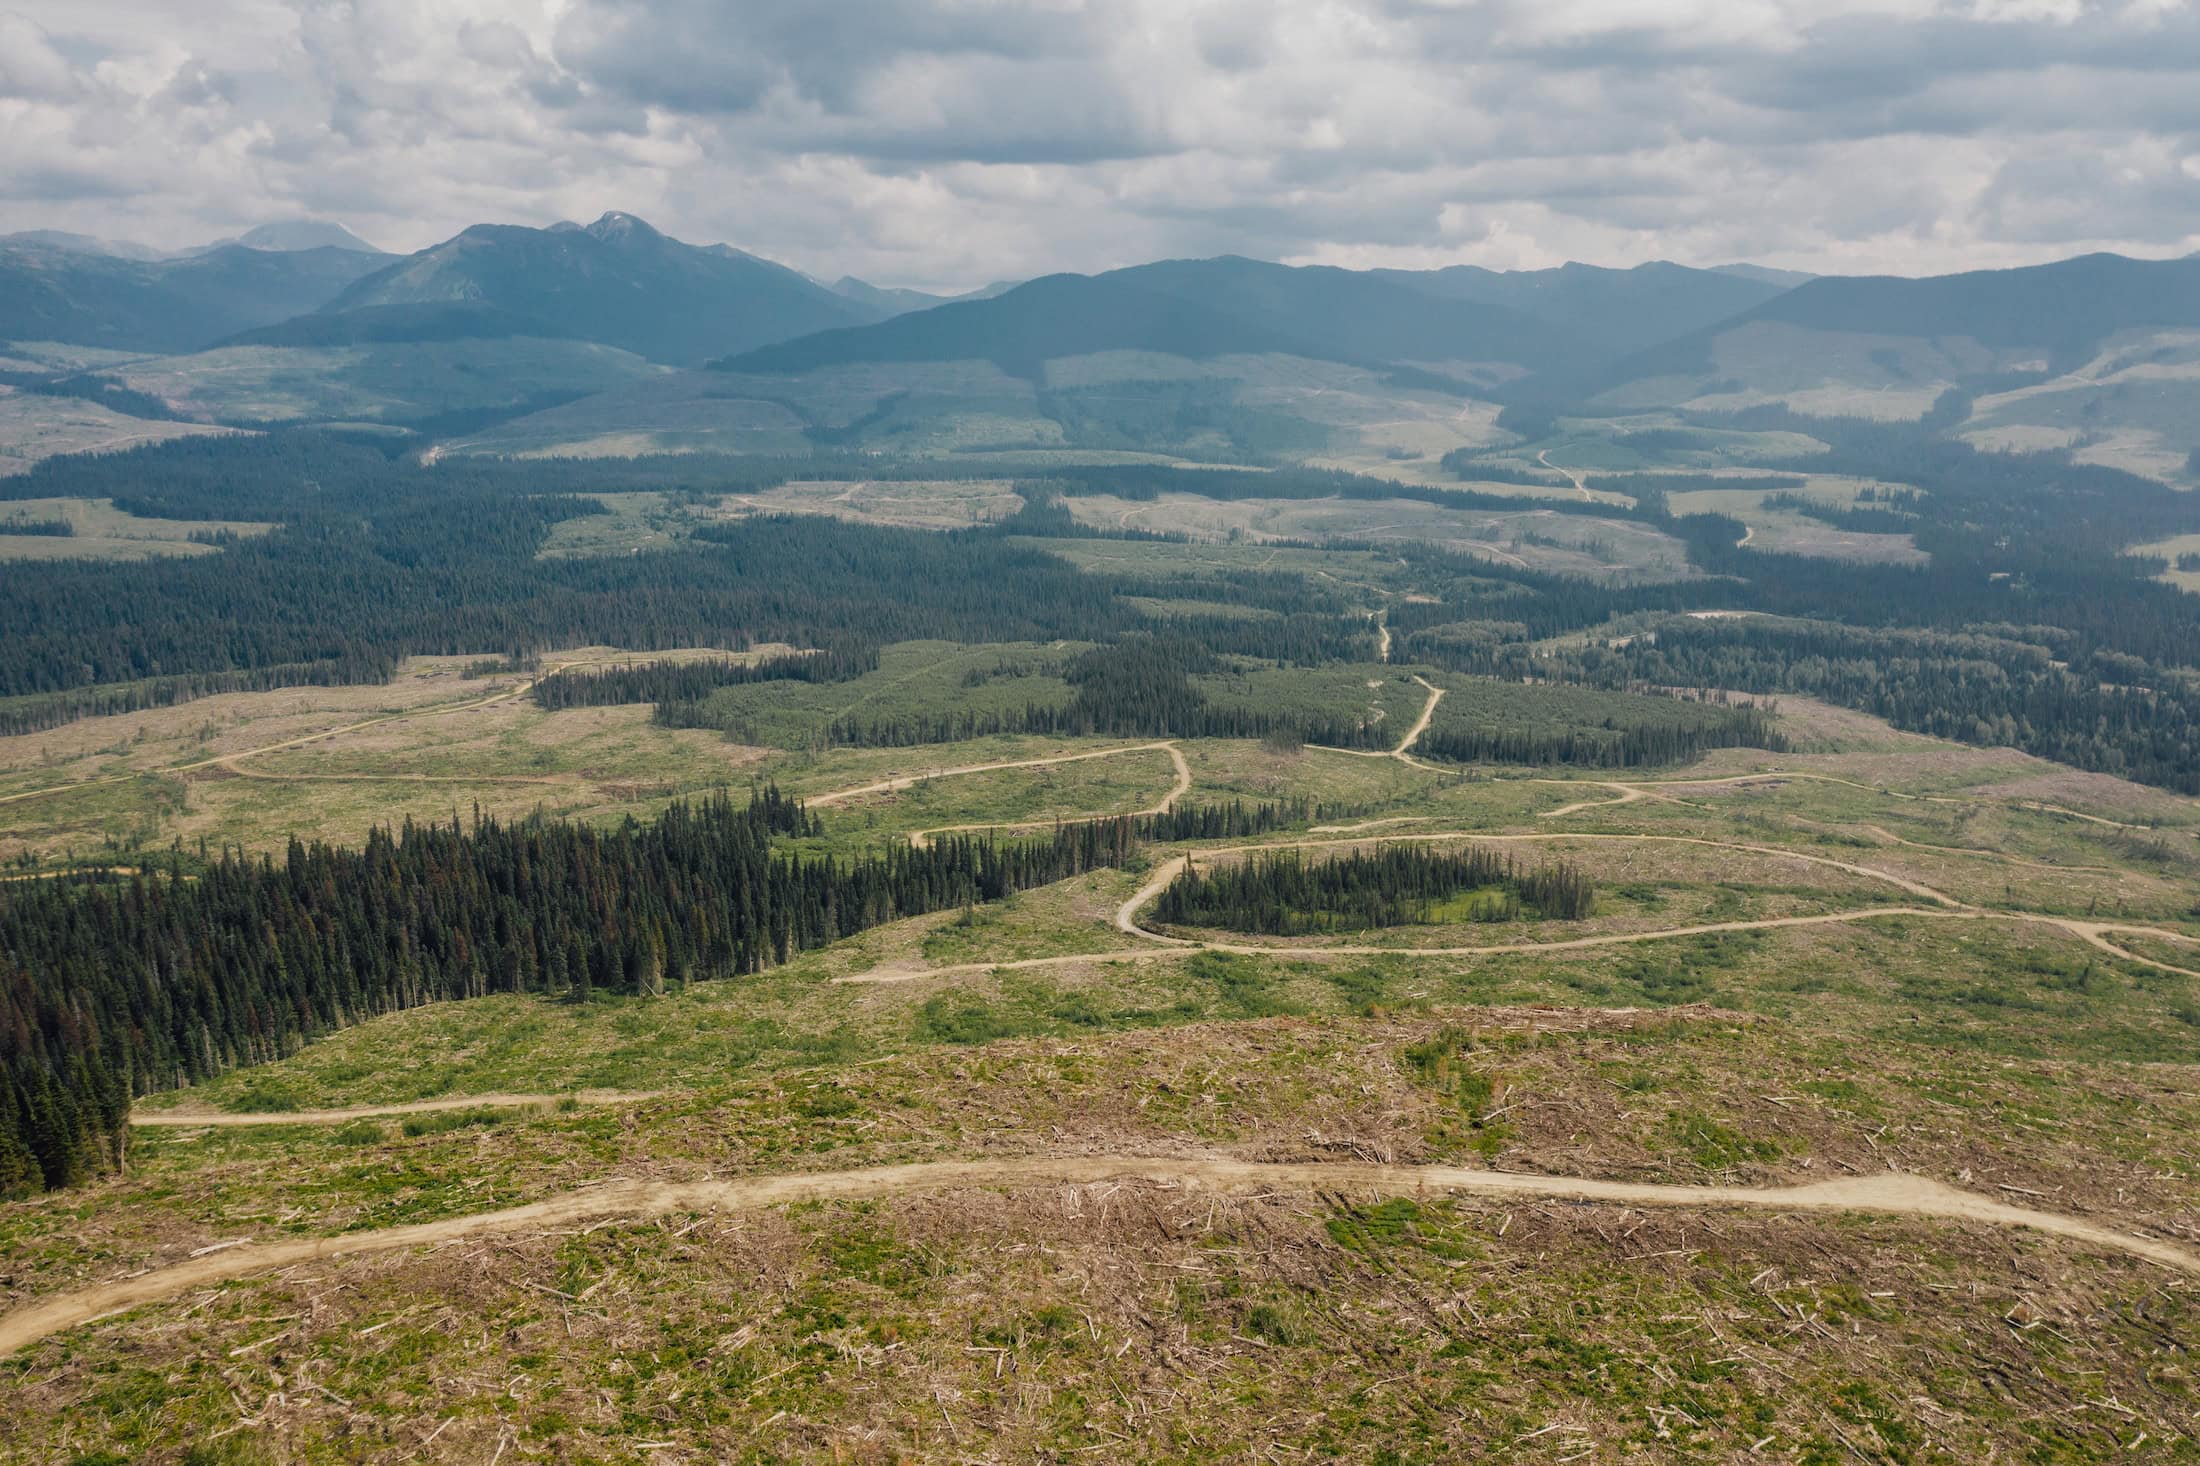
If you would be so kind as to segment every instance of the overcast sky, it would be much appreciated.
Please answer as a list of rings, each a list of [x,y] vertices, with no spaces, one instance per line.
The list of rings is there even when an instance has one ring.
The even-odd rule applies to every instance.
[[[2025,263],[2101,247],[2157,256],[2200,250],[2200,0],[187,0],[0,0],[0,231],[48,226],[176,245],[299,214],[334,218],[387,248],[416,249],[478,221],[542,224],[624,208],[694,242],[726,241],[818,274],[932,287],[1221,252],[1354,266],[1755,261],[1818,271],[1915,273]]]

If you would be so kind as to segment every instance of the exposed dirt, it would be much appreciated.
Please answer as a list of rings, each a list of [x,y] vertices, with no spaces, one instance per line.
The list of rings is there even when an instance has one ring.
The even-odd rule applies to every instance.
[[[482,1108],[549,1108],[568,1101],[581,1105],[622,1105],[657,1098],[660,1091],[634,1091],[582,1090],[560,1095],[493,1093],[344,1108],[262,1112],[226,1112],[188,1109],[134,1110],[129,1123],[141,1127],[198,1128],[307,1124],[337,1124],[359,1119]]]
[[[691,1183],[619,1181],[508,1210],[350,1235],[225,1247],[170,1267],[42,1301],[0,1320],[0,1356],[78,1324],[215,1283],[312,1260],[434,1244],[610,1217],[753,1208],[803,1201],[878,1197],[965,1187],[1083,1184],[1129,1181],[1202,1186],[1221,1191],[1360,1188],[1402,1193],[1441,1191],[1490,1196],[1526,1196],[1656,1207],[1744,1207],[1786,1212],[1847,1212],[1915,1217],[2031,1229],[2200,1276],[2200,1253],[2045,1211],[2014,1207],[1918,1176],[1893,1173],[1786,1188],[1694,1187],[1541,1176],[1443,1166],[1411,1167],[1341,1163],[1261,1163],[1216,1157],[1164,1158],[1077,1156],[958,1161]]]

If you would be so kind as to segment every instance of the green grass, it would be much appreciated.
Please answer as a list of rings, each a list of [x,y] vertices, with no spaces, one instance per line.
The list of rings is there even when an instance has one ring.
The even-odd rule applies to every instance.
[[[1715,705],[1668,697],[1563,686],[1501,682],[1491,679],[1449,675],[1437,680],[1448,690],[1430,725],[1431,736],[1495,728],[1535,736],[1575,734],[1590,735],[1616,728],[1701,728],[1716,725],[1726,710]],[[1627,777],[1623,769],[1613,777]]]
[[[118,509],[107,499],[49,498],[9,501],[0,512],[0,560],[71,559],[126,560],[219,553],[215,546],[194,542],[193,535],[257,536],[274,526],[255,522],[185,521],[139,517]],[[75,528],[70,536],[35,536],[4,533],[9,518],[33,521],[65,520]],[[0,396],[0,408],[18,399]],[[0,431],[4,431],[4,413],[0,413]]]
[[[1243,663],[1234,670],[1192,677],[1193,685],[1217,711],[1286,712],[1305,718],[1367,724],[1378,747],[1393,744],[1413,725],[1427,699],[1427,691],[1411,680],[1416,672],[1434,677],[1433,669],[1369,663],[1336,664],[1310,669]]]
[[[129,388],[180,403],[190,411],[223,421],[280,423],[307,420],[401,421],[454,410],[514,406],[549,393],[594,393],[658,374],[662,369],[631,354],[594,343],[517,337],[502,339],[321,348],[248,346],[221,348],[193,355],[147,359],[116,373]]]
[[[1062,662],[1083,647],[1012,643],[973,646],[947,642],[906,642],[883,649],[878,669],[845,683],[767,683],[721,689],[706,702],[708,716],[737,740],[784,749],[823,747],[832,724],[844,718],[865,722],[989,713],[1013,714],[1032,703],[1067,703],[1071,690],[1058,674]]]

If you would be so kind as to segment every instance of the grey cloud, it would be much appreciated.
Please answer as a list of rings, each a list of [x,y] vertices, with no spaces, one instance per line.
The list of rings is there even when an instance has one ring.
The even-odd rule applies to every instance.
[[[0,98],[47,100],[70,98],[82,91],[76,68],[53,43],[43,28],[22,16],[0,12]]]
[[[0,78],[12,121],[0,172],[0,225],[129,234],[157,216],[173,234],[306,210],[341,217],[375,238],[421,245],[479,220],[539,223],[626,207],[685,238],[728,241],[820,274],[939,286],[1149,257],[1224,252],[1351,262],[1623,263],[1657,254],[1705,262],[1754,254],[1805,267],[1923,270],[2031,259],[2080,248],[2180,249],[2200,244],[2200,4],[2167,8],[2143,25],[2121,3],[2089,3],[2072,20],[1982,19],[1970,0],[1911,0],[1913,19],[1887,13],[1887,0],[667,0],[470,0],[463,22],[420,0],[210,0],[188,13],[156,0],[0,0]]]
[[[638,100],[668,102],[700,112],[746,110],[782,82],[796,95],[837,111],[849,107],[869,75],[903,57],[969,55],[1025,60],[1076,50],[1083,28],[1078,7],[894,0],[745,0],[732,6],[712,0],[610,0],[573,9],[560,27],[556,51],[566,65]]]
[[[2186,170],[2176,148],[2068,148],[2004,163],[1981,199],[1981,214],[1999,237],[2051,244],[2075,236],[2105,234],[2159,245],[2176,243],[2200,231],[2200,170]],[[2200,151],[2188,143],[2182,151],[2186,157],[2200,157]]]

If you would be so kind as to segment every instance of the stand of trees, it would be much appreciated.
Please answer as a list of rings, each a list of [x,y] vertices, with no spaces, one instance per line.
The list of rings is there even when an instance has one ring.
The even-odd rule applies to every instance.
[[[1266,709],[1211,704],[1191,680],[1192,675],[1217,671],[1224,665],[1204,641],[1182,634],[1174,622],[1164,636],[1133,635],[1073,657],[1063,674],[1074,690],[1066,703],[1028,703],[1023,709],[977,713],[966,711],[839,719],[830,724],[828,741],[841,746],[896,747],[996,735],[1258,738],[1285,732],[1300,741],[1344,747],[1379,747],[1386,731],[1375,724],[1286,707]]]
[[[1430,756],[1458,762],[1490,762],[1530,765],[1553,764],[1597,768],[1628,768],[1685,763],[1714,748],[1740,747],[1785,751],[1788,745],[1772,713],[1746,705],[1719,709],[1714,717],[1701,722],[1646,721],[1637,725],[1545,730],[1497,723],[1482,727],[1432,729],[1423,735],[1418,749]]]
[[[1317,822],[1352,818],[1368,813],[1373,806],[1354,804],[1334,804],[1300,798],[1247,805],[1241,800],[1180,806],[1167,812],[1130,817],[1129,831],[1135,838],[1164,842],[1247,837]]]
[[[286,682],[380,679],[406,653],[535,652],[593,641],[645,650],[777,642],[845,650],[851,667],[885,643],[924,636],[963,641],[1179,642],[1298,667],[1369,657],[1372,632],[1338,585],[1295,574],[1221,569],[1186,578],[1080,570],[1023,537],[1069,529],[1059,496],[1195,491],[1216,498],[1414,497],[1463,509],[1518,510],[1518,501],[1313,470],[1177,472],[1136,465],[1065,468],[1029,487],[1029,523],[939,535],[811,519],[720,523],[650,555],[537,558],[557,523],[602,511],[591,490],[642,489],[702,496],[782,481],[792,464],[719,459],[525,463],[454,459],[427,469],[327,433],[274,433],[50,460],[0,486],[0,498],[109,497],[131,511],[171,518],[275,521],[276,530],[188,560],[126,565],[75,561],[14,565],[0,583],[0,732],[34,731],[71,718]],[[1803,432],[1829,449],[1772,466],[1920,486],[1827,514],[1853,528],[1904,528],[1932,558],[1923,566],[1863,565],[1738,548],[1743,527],[1722,515],[1672,516],[1661,492],[1686,478],[1600,478],[1640,495],[1635,507],[1554,499],[1538,509],[1650,523],[1683,540],[1699,578],[1614,586],[1491,564],[1427,547],[1384,545],[1436,599],[1390,606],[1395,657],[1510,679],[1566,677],[1810,692],[1917,727],[2190,790],[2200,777],[2188,747],[2200,605],[2124,550],[2200,528],[2200,498],[2064,455],[1982,453],[1942,435],[1960,401],[1916,425],[1796,417],[1778,408],[1694,419],[1694,426]],[[1350,748],[1380,741],[1349,719],[1210,703],[1176,671],[1134,647],[1117,667],[1090,667],[1068,702],[973,715],[852,716],[819,733],[841,743],[892,745],[1011,732],[1303,738]],[[1822,649],[1767,640],[1722,683],[1648,646],[1608,666],[1537,647],[1586,628],[1698,609],[1746,610],[1853,630]],[[2000,678],[1974,673],[1954,647],[1916,653],[1932,666],[1876,678],[1816,666],[1877,656],[1875,636],[1911,630],[1961,640],[1992,626],[2017,626],[2070,666],[2067,678],[1993,657]],[[541,697],[647,697],[669,724],[723,726],[706,686],[635,676],[545,689]],[[1439,753],[1625,766],[1667,755],[1602,739],[1527,748],[1510,733],[1464,735]],[[1213,601],[1261,615],[1165,614],[1150,603]],[[903,471],[869,461],[802,465],[803,473]],[[822,663],[792,676],[837,676],[845,669]]]
[[[0,518],[0,534],[45,537],[75,537],[76,531],[74,523],[66,518],[49,518],[41,519],[22,517]]]
[[[1327,860],[1307,861],[1296,850],[1258,855],[1206,872],[1190,865],[1157,899],[1155,918],[1169,924],[1293,936],[1347,932],[1443,920],[1509,921],[1530,913],[1549,919],[1578,920],[1592,914],[1594,886],[1576,865],[1561,860],[1528,869],[1509,856],[1480,846],[1441,852],[1424,845],[1393,845]],[[1464,893],[1475,897],[1449,912],[1441,908]]]
[[[396,662],[387,656],[368,653],[313,662],[154,678],[108,686],[40,694],[0,702],[0,736],[40,732],[81,719],[178,705],[216,694],[264,691],[293,686],[330,686],[387,683],[394,673]]]
[[[1568,666],[1540,663],[1540,671],[1607,686],[1653,683],[1803,694],[1884,717],[1893,726],[1980,745],[2013,747],[2075,767],[2200,795],[2200,687],[2187,675],[2101,650],[2064,663],[2050,646],[2008,635],[1867,629],[1816,621],[1749,619],[1702,621],[1682,618],[1624,646],[1578,653]],[[2010,632],[2069,642],[2053,628],[2011,627]]]
[[[1785,510],[1846,530],[1857,532],[1907,534],[1917,525],[1917,506],[1921,496],[1913,491],[1892,490],[1882,496],[1877,489],[1868,487],[1860,492],[1854,504],[1838,504],[1787,491],[1769,495],[1761,501],[1765,508]]]
[[[1131,846],[1127,822],[1068,825],[1031,841],[954,837],[856,859],[775,854],[774,837],[816,832],[802,805],[765,790],[742,805],[722,795],[610,830],[540,820],[421,826],[374,832],[359,850],[293,841],[280,862],[228,852],[193,874],[142,875],[111,885],[40,879],[0,887],[0,1195],[63,1186],[100,1170],[118,1153],[132,1097],[285,1055],[314,1035],[415,1004],[501,992],[654,994],[690,980],[756,971],[884,921],[1003,897],[1121,860]]]
[[[752,662],[723,658],[629,664],[615,667],[564,670],[538,680],[530,690],[535,703],[547,710],[657,703],[657,720],[670,726],[700,726],[700,703],[719,688],[775,681],[839,682],[876,670],[879,658],[875,646],[812,653],[800,652],[763,658]]]
[[[603,512],[596,500],[560,489],[647,487],[664,468],[454,463],[423,469],[320,434],[273,434],[266,441],[197,439],[123,454],[53,459],[0,486],[0,496],[110,497],[132,511],[186,519],[274,520],[276,529],[210,555],[145,564],[63,561],[16,567],[0,579],[0,697],[74,691],[153,678],[219,675],[322,662],[371,667],[413,653],[533,652],[594,642],[644,651],[709,645],[739,652],[757,642],[852,648],[926,636],[968,641],[1109,637],[1141,622],[1108,580],[994,533],[900,531],[813,518],[749,520],[699,529],[694,539],[648,555],[537,558],[556,523]],[[740,471],[721,467],[723,489],[745,482]]]

